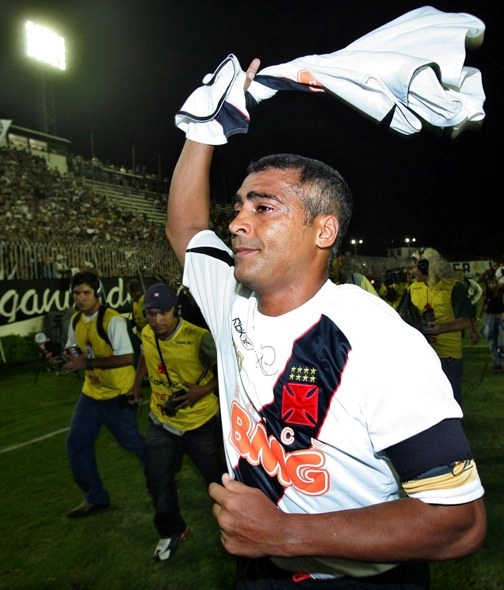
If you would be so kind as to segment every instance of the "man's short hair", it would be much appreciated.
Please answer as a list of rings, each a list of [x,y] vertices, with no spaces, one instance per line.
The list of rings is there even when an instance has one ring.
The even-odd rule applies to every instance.
[[[82,271],[84,272],[79,272],[72,276],[71,280],[70,285],[71,290],[80,285],[85,284],[89,285],[94,291],[97,296],[100,289],[100,280],[96,274],[88,271]]]

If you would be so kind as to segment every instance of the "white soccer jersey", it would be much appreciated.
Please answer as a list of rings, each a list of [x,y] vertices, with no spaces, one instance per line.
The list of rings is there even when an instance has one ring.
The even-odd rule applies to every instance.
[[[437,356],[420,332],[408,326],[388,304],[354,285],[335,285],[329,280],[313,298],[300,307],[279,317],[266,317],[258,311],[256,297],[236,282],[231,252],[214,233],[207,230],[196,235],[187,247],[184,281],[200,306],[216,342],[219,354],[218,369],[224,439],[228,466],[236,478],[248,485],[261,488],[283,511],[297,513],[328,512],[366,506],[398,498],[401,492],[400,483],[383,450],[449,418],[460,418],[462,414]],[[475,482],[442,498],[447,505],[472,501],[482,495],[481,483]],[[429,492],[414,496],[429,501]]]

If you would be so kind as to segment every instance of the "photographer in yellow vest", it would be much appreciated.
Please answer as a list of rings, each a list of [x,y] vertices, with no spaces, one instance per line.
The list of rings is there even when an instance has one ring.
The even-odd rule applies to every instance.
[[[152,285],[146,292],[143,306],[148,324],[141,332],[142,352],[138,365],[134,384],[130,392],[138,399],[142,382],[147,373],[151,388],[151,398],[148,431],[146,435],[146,472],[148,487],[153,499],[155,510],[154,523],[160,537],[153,556],[158,560],[167,560],[174,554],[180,543],[189,535],[189,529],[181,514],[175,478],[181,467],[184,453],[189,456],[208,484],[219,481],[225,470],[222,448],[218,398],[214,393],[217,387],[217,378],[213,369],[217,360],[215,343],[209,331],[186,321],[179,316],[176,290],[165,284]]]
[[[469,300],[467,288],[450,264],[433,248],[423,248],[413,254],[412,259],[412,272],[415,280],[409,287],[412,302],[417,308],[425,320],[422,329],[423,333],[440,358],[442,367],[452,386],[455,398],[460,405],[462,401],[461,386],[463,359],[463,351],[462,346],[463,330],[471,329],[474,313]]]
[[[67,347],[79,347],[81,355],[73,356],[63,367],[72,371],[86,371],[82,392],[75,406],[67,439],[67,447],[70,465],[74,479],[85,495],[84,501],[68,513],[69,518],[79,518],[108,507],[110,502],[109,495],[102,482],[97,466],[95,447],[97,438],[102,426],[106,426],[122,447],[136,456],[143,468],[144,464],[144,439],[138,428],[135,407],[126,396],[134,380],[133,351],[127,330],[126,320],[117,312],[103,305],[100,300],[101,290],[99,278],[92,272],[79,272],[71,278],[71,289],[76,311],[69,326]]]

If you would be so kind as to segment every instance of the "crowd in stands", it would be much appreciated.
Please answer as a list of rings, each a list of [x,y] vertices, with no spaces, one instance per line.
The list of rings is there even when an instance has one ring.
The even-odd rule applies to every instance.
[[[169,180],[161,178],[157,175],[148,172],[145,167],[136,166],[136,170],[128,169],[123,165],[117,166],[108,162],[101,162],[96,156],[89,160],[77,155],[68,159],[69,171],[75,178],[87,179],[89,181],[107,184],[125,192],[130,191],[148,196],[162,214],[166,211]]]
[[[151,175],[138,176],[97,162],[91,167],[89,162],[79,157],[71,159],[71,172],[62,175],[57,169],[48,168],[46,160],[26,150],[0,146],[0,212],[3,222],[0,228],[0,239],[5,240],[27,239],[31,241],[94,242],[109,244],[117,244],[164,241],[164,227],[148,219],[146,215],[133,209],[128,210],[93,192],[92,188],[82,183],[82,177],[76,173],[84,171],[86,177],[93,172],[101,182],[109,182],[115,187],[119,181],[128,183],[128,189],[142,192],[154,187],[155,177]],[[229,212],[215,208],[212,212],[212,221],[218,233],[226,234]],[[166,181],[163,190],[148,193],[158,201],[160,211],[166,211]],[[135,179],[139,184],[134,186]]]
[[[158,241],[164,238],[163,228],[147,219],[144,214],[117,206],[100,196],[94,194],[92,190],[82,185],[70,175],[61,173],[55,169],[50,169],[43,158],[33,155],[29,151],[0,147],[0,211],[3,221],[0,231],[0,238],[8,240],[25,239],[36,241],[58,240],[63,241],[99,241],[105,243],[114,243],[134,242],[140,240]]]

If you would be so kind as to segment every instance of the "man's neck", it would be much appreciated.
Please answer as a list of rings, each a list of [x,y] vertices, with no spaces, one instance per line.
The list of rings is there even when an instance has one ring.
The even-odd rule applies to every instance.
[[[162,335],[159,335],[158,338],[163,341],[168,339],[173,336],[173,335],[177,330],[177,329],[180,324],[180,317],[179,319],[178,317],[177,322],[173,328],[169,331]]]
[[[85,311],[83,312],[85,316],[87,316],[89,317],[95,314],[98,310],[101,304],[99,303],[101,302],[97,302],[97,303],[91,310]]]
[[[254,292],[258,302],[258,311],[264,315],[274,317],[282,315],[300,307],[316,295],[327,281],[327,276],[323,276],[318,283],[304,289],[300,288],[300,285],[293,285],[292,291],[284,290],[281,293],[277,291],[269,294]]]

